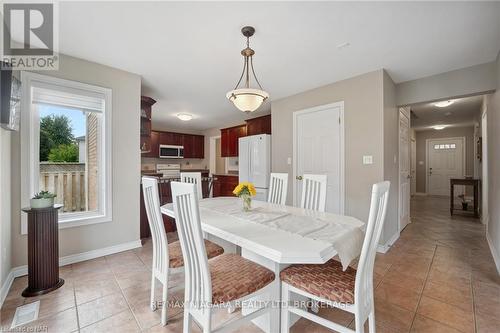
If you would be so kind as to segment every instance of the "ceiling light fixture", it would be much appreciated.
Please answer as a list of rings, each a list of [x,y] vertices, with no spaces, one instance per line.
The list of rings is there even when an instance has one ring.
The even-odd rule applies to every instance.
[[[269,94],[263,90],[256,76],[253,66],[253,56],[256,52],[249,47],[249,38],[255,33],[255,29],[250,26],[246,26],[241,29],[242,34],[247,38],[247,47],[240,52],[244,58],[244,65],[242,73],[239,80],[234,89],[226,94],[226,96],[240,111],[247,112],[252,112],[258,109],[262,105],[265,100],[269,98]],[[250,69],[254,78],[254,79],[260,89],[250,88]],[[245,84],[243,88],[238,88],[242,80],[245,76]]]
[[[437,125],[432,127],[436,130],[441,130],[445,128],[447,126],[441,125]]]
[[[442,108],[447,107],[454,103],[454,101],[452,100],[449,100],[445,101],[441,101],[433,104],[437,107],[438,107]]]
[[[184,113],[180,113],[176,115],[178,119],[182,120],[183,121],[188,121],[192,120],[193,116],[190,114]]]

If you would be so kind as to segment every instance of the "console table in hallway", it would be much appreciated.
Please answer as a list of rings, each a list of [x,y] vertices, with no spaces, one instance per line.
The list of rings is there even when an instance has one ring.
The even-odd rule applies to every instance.
[[[472,186],[473,188],[474,213],[474,217],[479,218],[479,195],[480,179],[454,178],[450,179],[450,214],[453,215],[454,207],[454,186],[457,185]]]

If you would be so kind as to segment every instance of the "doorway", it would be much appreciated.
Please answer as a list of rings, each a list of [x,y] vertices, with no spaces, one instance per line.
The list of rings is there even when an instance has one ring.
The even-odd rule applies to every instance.
[[[450,178],[463,178],[465,166],[465,137],[459,138],[427,139],[426,152],[428,164],[427,181],[427,194],[432,195],[447,196],[450,192]],[[461,186],[456,192],[458,196],[463,193]]]
[[[344,123],[343,118],[344,102],[340,102],[294,112],[293,119],[293,191],[294,206],[299,206],[302,192],[302,175],[307,174],[327,174],[327,182],[326,211],[339,214],[344,214]]]
[[[399,231],[403,230],[406,225],[410,222],[410,194],[411,196],[410,187],[411,173],[410,166],[411,168],[410,157],[410,124],[409,113],[405,108],[401,108],[399,112],[399,190]]]
[[[221,136],[214,136],[210,138],[210,174],[222,174],[226,173],[226,167],[225,163],[226,163],[225,159],[221,155]]]
[[[483,112],[481,119],[481,148],[481,154],[479,158],[481,163],[482,185],[482,195],[481,216],[483,224],[487,224],[489,219],[488,210],[488,147],[487,124],[487,112]]]

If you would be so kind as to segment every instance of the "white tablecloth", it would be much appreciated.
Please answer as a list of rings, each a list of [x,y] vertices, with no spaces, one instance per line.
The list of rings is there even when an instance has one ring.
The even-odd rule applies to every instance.
[[[252,200],[252,209],[248,212],[243,211],[241,202],[238,198],[224,197],[209,199],[200,201],[200,209],[206,209],[214,211],[221,214],[226,214],[249,223],[256,223],[313,239],[327,242],[332,245],[338,254],[344,270],[346,269],[353,259],[357,258],[360,254],[364,237],[363,227],[364,223],[352,217],[306,210],[296,207],[275,205],[264,202]]]

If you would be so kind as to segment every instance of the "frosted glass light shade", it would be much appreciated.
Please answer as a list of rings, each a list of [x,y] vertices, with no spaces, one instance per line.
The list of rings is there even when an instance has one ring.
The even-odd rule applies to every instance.
[[[241,111],[246,112],[252,112],[258,109],[262,104],[269,96],[269,94],[263,90],[247,88],[233,90],[227,93],[226,97]]]

